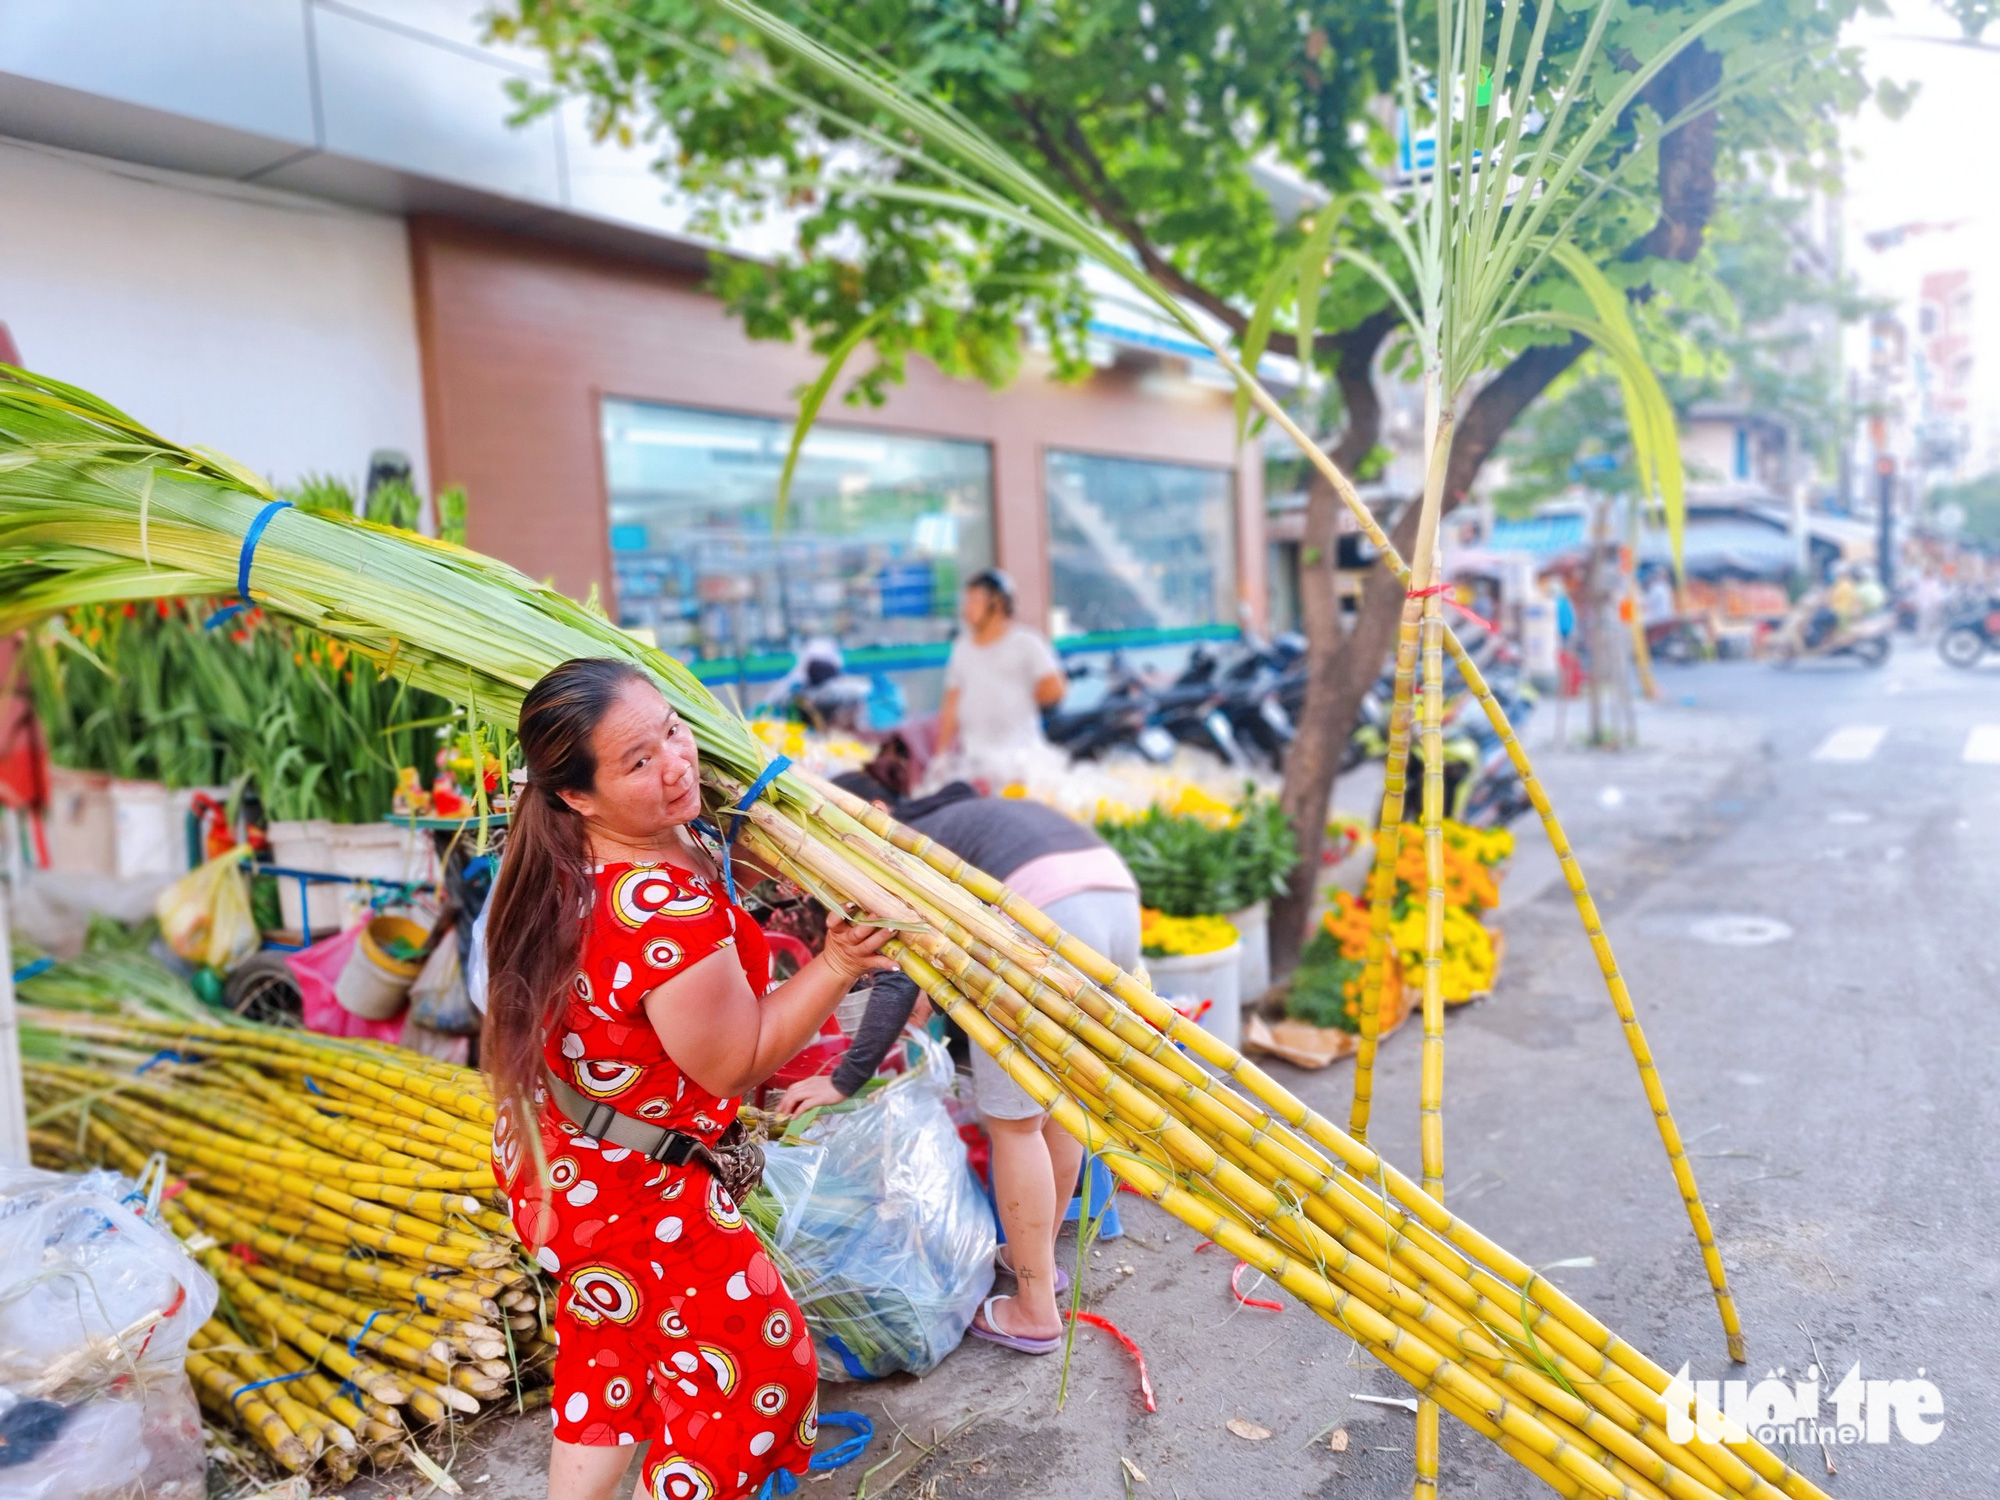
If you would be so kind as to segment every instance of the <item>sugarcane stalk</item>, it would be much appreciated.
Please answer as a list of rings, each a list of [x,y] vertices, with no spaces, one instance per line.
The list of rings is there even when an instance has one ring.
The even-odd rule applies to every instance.
[[[169,1151],[170,1159],[199,1163],[267,1186],[310,1218],[362,1244],[407,1258],[460,1267],[469,1266],[484,1269],[508,1265],[516,1258],[515,1246],[501,1246],[486,1238],[444,1227],[354,1196],[322,1182],[242,1158],[202,1144],[179,1139]]]
[[[1454,657],[1470,691],[1485,710],[1549,838],[1633,1058],[1716,1297],[1731,1360],[1742,1364],[1747,1358],[1747,1347],[1709,1218],[1627,984],[1572,846],[1518,737],[1475,661],[1452,639]]]
[[[329,1442],[338,1442],[343,1436],[351,1446],[353,1437],[291,1395],[288,1383],[279,1383],[286,1373],[267,1361],[260,1352],[241,1343],[213,1321],[198,1331],[191,1344],[202,1348],[210,1358],[233,1368],[248,1384],[263,1383],[258,1393],[291,1430],[313,1460],[321,1456]]]
[[[328,1149],[371,1163],[417,1169],[427,1165],[421,1159],[400,1152],[367,1131],[348,1126],[298,1098],[246,1065],[230,1062],[221,1070],[239,1087],[255,1095],[269,1113],[281,1115],[290,1126],[322,1141]]]
[[[1209,1034],[1189,1024],[1099,956],[1065,938],[1049,921],[994,880],[923,836],[894,824],[876,809],[815,778],[807,778],[821,797],[982,899],[1004,911],[1037,937],[1052,944],[1080,972],[1105,985],[1158,1035],[1152,1057],[1185,1062],[1169,1043],[1179,1040],[1236,1079],[1318,1147],[1326,1149],[1362,1180],[1380,1180],[1403,1212],[1395,1228],[1403,1235],[1418,1227],[1439,1237],[1438,1246],[1455,1243],[1492,1266],[1499,1275],[1477,1268],[1483,1292],[1509,1307],[1528,1294],[1534,1304],[1529,1325],[1543,1339],[1557,1325],[1573,1331],[1574,1353],[1621,1370],[1637,1385],[1654,1393],[1664,1391],[1668,1378],[1664,1371],[1612,1334],[1551,1282],[1453,1216],[1345,1132],[1338,1131]],[[1812,1485],[1756,1444],[1741,1445],[1742,1461],[1796,1500],[1820,1494]],[[1266,1129],[1277,1122],[1244,1108],[1244,1117]],[[1737,1463],[1734,1450],[1720,1456]]]
[[[474,1156],[474,1166],[483,1165],[490,1157],[490,1139],[484,1143],[485,1157],[473,1150],[479,1139],[468,1130],[448,1129],[399,1111],[384,1107],[372,1100],[338,1087],[328,1087],[325,1091],[326,1107],[336,1108],[353,1123],[351,1127],[376,1139],[383,1139],[374,1132],[388,1132],[413,1153],[418,1144],[439,1148],[453,1157]],[[458,1170],[472,1170],[458,1160],[446,1161],[439,1157],[425,1163],[437,1166],[449,1165]]]
[[[1651,1484],[1681,1500],[1719,1500],[1706,1467],[1674,1450],[1662,1454],[1552,1381],[1541,1369],[1522,1362],[1446,1307],[1396,1280],[1384,1270],[1385,1259],[1352,1253],[1348,1225],[1328,1226],[1313,1211],[1317,1200],[1286,1201],[1217,1153],[1073,1037],[1003,989],[1000,978],[967,959],[945,972],[964,996],[979,1002],[989,1019],[1008,1029],[1047,1073],[1064,1081],[1078,1098],[1103,1100],[1107,1123],[1130,1149],[1163,1148],[1179,1167],[1210,1182],[1219,1200],[1285,1241],[1288,1248],[1311,1259],[1324,1277],[1381,1309],[1408,1332],[1430,1343],[1443,1356],[1468,1355],[1522,1397],[1541,1406],[1545,1421],[1574,1432],[1571,1438],[1608,1466],[1616,1466],[1641,1488]],[[1312,1224],[1297,1221],[1301,1209]]]
[[[962,996],[943,975],[904,947],[905,970],[990,1053],[1022,1088],[1053,1112],[1059,1123],[1092,1150],[1101,1152],[1112,1171],[1230,1253],[1256,1267],[1375,1352],[1382,1349],[1407,1361],[1420,1393],[1439,1385],[1475,1408],[1492,1411],[1499,1426],[1582,1482],[1592,1494],[1635,1500],[1642,1494],[1550,1430],[1527,1406],[1499,1400],[1477,1377],[1281,1250],[1253,1234],[1216,1205],[1188,1193],[1161,1170],[1123,1150],[1103,1150],[1121,1143],[1069,1096],[973,1003]]]
[[[259,1391],[241,1395],[248,1383],[241,1380],[229,1368],[202,1352],[190,1351],[184,1364],[202,1404],[233,1424],[244,1428],[276,1461],[293,1472],[303,1472],[312,1465],[312,1455]]]
[[[1453,429],[1451,408],[1438,400],[1434,381],[1427,384],[1433,431],[1410,592],[1421,597],[1423,787],[1421,807],[1426,886],[1422,989],[1422,1049],[1420,1083],[1420,1153],[1424,1190],[1441,1203],[1444,1194],[1442,961],[1445,908],[1443,883],[1442,604],[1442,555],[1438,532]],[[1439,1457],[1439,1412],[1435,1400],[1421,1397],[1415,1423],[1413,1500],[1436,1500]],[[1400,806],[1392,814],[1397,825],[1405,819]]]
[[[1072,1051],[1063,1033],[992,990],[997,980],[969,967],[959,976],[968,995],[988,1001],[986,1016],[1004,1031],[1009,1021],[1021,1023],[1026,1051],[1040,1060],[1044,1072],[1061,1077],[1073,1098],[1107,1100],[1114,1116],[1096,1121],[1110,1129],[1113,1140],[1140,1154],[1162,1146],[1215,1185],[1216,1201],[1245,1212],[1267,1232],[1276,1232],[1316,1264],[1322,1276],[1361,1296],[1375,1295],[1392,1305],[1391,1319],[1447,1361],[1455,1354],[1470,1356],[1517,1390],[1515,1397],[1540,1406],[1540,1420],[1565,1441],[1575,1444],[1644,1496],[1672,1495],[1681,1500],[1718,1500],[1705,1467],[1673,1448],[1664,1455],[1649,1451],[1641,1441],[1548,1380],[1540,1369],[1515,1360],[1477,1331],[1458,1323],[1403,1288],[1359,1266],[1345,1253],[1297,1234],[1289,1222],[1289,1207],[1268,1193],[1261,1195],[1201,1160],[1201,1147],[1189,1148],[1185,1131],[1160,1117],[1157,1105],[1130,1108],[1136,1090],[1088,1056]],[[1086,1081],[1068,1070],[1075,1065],[1093,1073]]]
[[[1413,691],[1419,652],[1419,600],[1406,597],[1401,607],[1381,806],[1368,885],[1369,940],[1362,980],[1353,1090],[1348,1129],[1358,1140],[1366,1140],[1374,1093],[1374,1070],[1380,1036],[1382,1005],[1389,976],[1393,973],[1403,982],[1389,935],[1406,800],[1407,770],[1413,727]]]
[[[193,1188],[180,1195],[188,1210],[227,1242],[246,1245],[274,1261],[334,1278],[350,1285],[392,1292],[401,1299],[468,1318],[495,1322],[500,1315],[493,1294],[499,1290],[496,1284],[476,1280],[462,1286],[376,1261],[310,1249],[268,1232]]]

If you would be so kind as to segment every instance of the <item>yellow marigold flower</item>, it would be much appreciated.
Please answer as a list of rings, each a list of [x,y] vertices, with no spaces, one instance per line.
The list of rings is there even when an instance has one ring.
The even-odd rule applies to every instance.
[[[1235,944],[1239,937],[1237,929],[1227,918],[1217,915],[1202,915],[1187,917],[1172,917],[1150,908],[1142,909],[1141,949],[1150,957],[1192,956],[1220,951]]]

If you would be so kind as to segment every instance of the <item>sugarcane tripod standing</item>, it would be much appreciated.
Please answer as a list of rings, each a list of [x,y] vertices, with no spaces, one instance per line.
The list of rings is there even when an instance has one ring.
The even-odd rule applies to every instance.
[[[558,1280],[550,1500],[609,1500],[637,1442],[652,1442],[634,1495],[662,1500],[724,1500],[753,1493],[773,1471],[805,1469],[816,1433],[816,1359],[802,1315],[732,1198],[729,1132],[742,1093],[799,1051],[859,975],[892,964],[877,953],[888,933],[831,918],[824,952],[768,994],[768,951],[756,924],[729,898],[713,854],[689,826],[701,813],[698,755],[689,729],[645,675],[627,663],[585,658],[555,667],[526,695],[518,731],[528,770],[488,922],[489,986],[483,1053],[499,1105],[494,1158],[524,1244]]]

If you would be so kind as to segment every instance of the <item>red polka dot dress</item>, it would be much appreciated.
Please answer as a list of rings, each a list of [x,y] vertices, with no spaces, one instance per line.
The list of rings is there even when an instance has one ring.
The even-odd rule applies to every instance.
[[[707,1170],[695,1162],[672,1168],[584,1135],[539,1090],[536,1098],[546,1181],[502,1110],[495,1137],[495,1171],[507,1186],[515,1225],[544,1268],[557,1277],[553,1414],[557,1439],[592,1446],[652,1441],[642,1478],[654,1500],[720,1500],[750,1494],[776,1469],[804,1471],[816,1437],[816,1354],[798,1307],[738,1209]],[[669,866],[600,866],[578,974],[545,1046],[546,1064],[582,1094],[713,1144],[735,1117],[739,1101],[708,1093],[675,1066],[643,1012],[644,996],[669,977],[732,944],[754,991],[768,988],[769,955],[759,928],[708,879]]]

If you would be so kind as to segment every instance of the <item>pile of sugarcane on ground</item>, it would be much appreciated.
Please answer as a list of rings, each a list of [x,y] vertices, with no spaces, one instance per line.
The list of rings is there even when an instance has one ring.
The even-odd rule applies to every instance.
[[[102,1165],[139,1180],[160,1155],[170,1181],[161,1207],[166,1221],[220,1285],[218,1311],[194,1338],[186,1369],[215,1432],[235,1432],[285,1469],[347,1479],[368,1459],[385,1466],[418,1454],[410,1439],[429,1427],[494,1408],[531,1404],[548,1349],[536,1269],[523,1260],[490,1167],[491,1103],[479,1074],[396,1049],[201,1017],[190,994],[178,1013],[138,1009],[120,1012],[23,1006],[23,1052],[36,1164],[65,1170]],[[61,969],[25,988],[77,989]]]
[[[1139,1191],[1284,1286],[1438,1406],[1495,1442],[1561,1495],[1723,1500],[1727,1497],[1817,1497],[1821,1492],[1758,1444],[1669,1435],[1666,1371],[1348,1132],[1312,1112],[1259,1069],[991,880],[873,809],[796,770],[779,775],[752,805],[742,800],[768,759],[753,735],[677,662],[621,633],[604,617],[486,557],[336,518],[279,510],[262,481],[214,456],[171,444],[84,393],[23,373],[0,383],[0,631],[79,601],[230,593],[241,569],[254,602],[367,653],[391,672],[465,703],[475,720],[509,726],[529,685],[564,658],[621,657],[651,673],[697,735],[711,814],[741,817],[745,845],[829,907],[898,929],[894,951],[905,970],[1027,1089]],[[1735,1317],[1679,1141],[1582,878],[1512,733],[1468,662],[1464,670],[1528,781],[1598,951],[1704,1251],[1735,1354]]]

